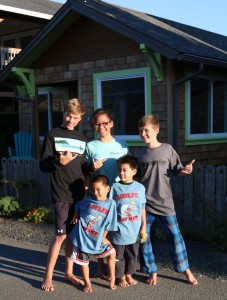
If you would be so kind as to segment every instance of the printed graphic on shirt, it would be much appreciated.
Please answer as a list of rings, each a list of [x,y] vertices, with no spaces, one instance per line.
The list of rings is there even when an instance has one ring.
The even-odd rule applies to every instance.
[[[63,152],[67,151],[78,154],[82,155],[84,153],[86,145],[87,144],[83,141],[69,138],[56,137],[54,138],[55,142],[55,148],[57,152]]]
[[[118,221],[121,222],[125,222],[127,221],[134,222],[138,220],[140,209],[135,200],[130,200],[130,198],[136,199],[138,198],[138,194],[136,193],[121,193],[123,194],[118,194],[115,199],[118,201],[120,201],[124,199],[125,200],[121,203],[118,202],[118,205],[120,213],[120,218],[118,218]]]
[[[89,213],[85,220],[85,224],[82,226],[83,230],[87,231],[88,234],[94,237],[98,236],[99,232],[100,225],[102,224],[103,218],[100,214],[100,212],[101,212],[106,215],[108,214],[109,210],[94,204],[88,204],[87,209],[89,209]],[[86,227],[85,225],[86,223]]]

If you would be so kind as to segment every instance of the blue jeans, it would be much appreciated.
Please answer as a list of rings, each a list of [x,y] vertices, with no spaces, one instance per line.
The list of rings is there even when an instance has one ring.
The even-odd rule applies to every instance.
[[[182,272],[186,271],[189,267],[187,253],[185,245],[184,240],[180,232],[177,220],[175,215],[173,216],[163,216],[147,213],[146,214],[146,223],[147,221],[146,227],[148,238],[146,242],[141,246],[141,261],[140,268],[143,273],[152,274],[157,272],[157,267],[155,251],[154,247],[154,243],[156,227],[156,219],[159,220],[165,233],[165,235],[169,245],[170,253],[175,272]]]

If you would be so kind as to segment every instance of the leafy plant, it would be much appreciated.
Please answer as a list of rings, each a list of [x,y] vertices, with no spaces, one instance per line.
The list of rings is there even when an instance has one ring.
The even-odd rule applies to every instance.
[[[5,196],[0,199],[0,215],[9,216],[13,215],[12,214],[12,212],[14,212],[18,210],[20,206],[17,200],[17,199],[12,196]]]
[[[16,191],[16,198],[19,199],[19,193],[20,189],[26,185],[31,185],[35,183],[31,180],[14,180],[3,178],[1,181],[1,183],[8,184],[13,187]]]
[[[43,207],[38,207],[40,208],[35,208],[27,212],[27,216],[25,217],[24,217],[23,221],[30,222],[34,222],[35,224],[46,223],[52,223],[53,221],[52,212],[51,208]]]

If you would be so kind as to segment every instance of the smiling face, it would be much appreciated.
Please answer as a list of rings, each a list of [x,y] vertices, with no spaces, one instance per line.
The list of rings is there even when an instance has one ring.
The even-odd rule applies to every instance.
[[[93,182],[92,184],[91,191],[92,189],[92,194],[95,199],[99,201],[105,201],[107,198],[107,196],[110,190],[110,186],[108,185],[104,185],[102,181],[96,181],[98,182]]]
[[[82,117],[81,115],[78,115],[70,113],[65,113],[64,115],[63,122],[63,126],[69,130],[74,130],[74,129],[78,124]]]
[[[159,132],[159,128],[151,125],[147,125],[143,127],[140,127],[139,129],[139,133],[142,140],[148,145],[155,144],[153,143],[157,142],[157,136]]]
[[[137,170],[132,168],[128,163],[124,163],[119,166],[119,176],[122,182],[127,183],[131,183],[133,181],[133,177],[137,172]]]
[[[103,113],[104,114],[100,114],[95,117],[93,123],[94,121],[94,127],[96,132],[98,133],[100,140],[110,137],[112,137],[111,130],[111,129],[113,126],[113,121],[111,120],[110,119],[107,114]]]

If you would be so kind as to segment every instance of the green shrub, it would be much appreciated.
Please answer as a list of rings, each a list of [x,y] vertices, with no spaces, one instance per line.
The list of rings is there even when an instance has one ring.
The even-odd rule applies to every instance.
[[[12,212],[19,210],[19,206],[20,207],[18,202],[17,199],[12,196],[5,196],[0,199],[0,215],[7,216],[11,216],[12,214]]]

